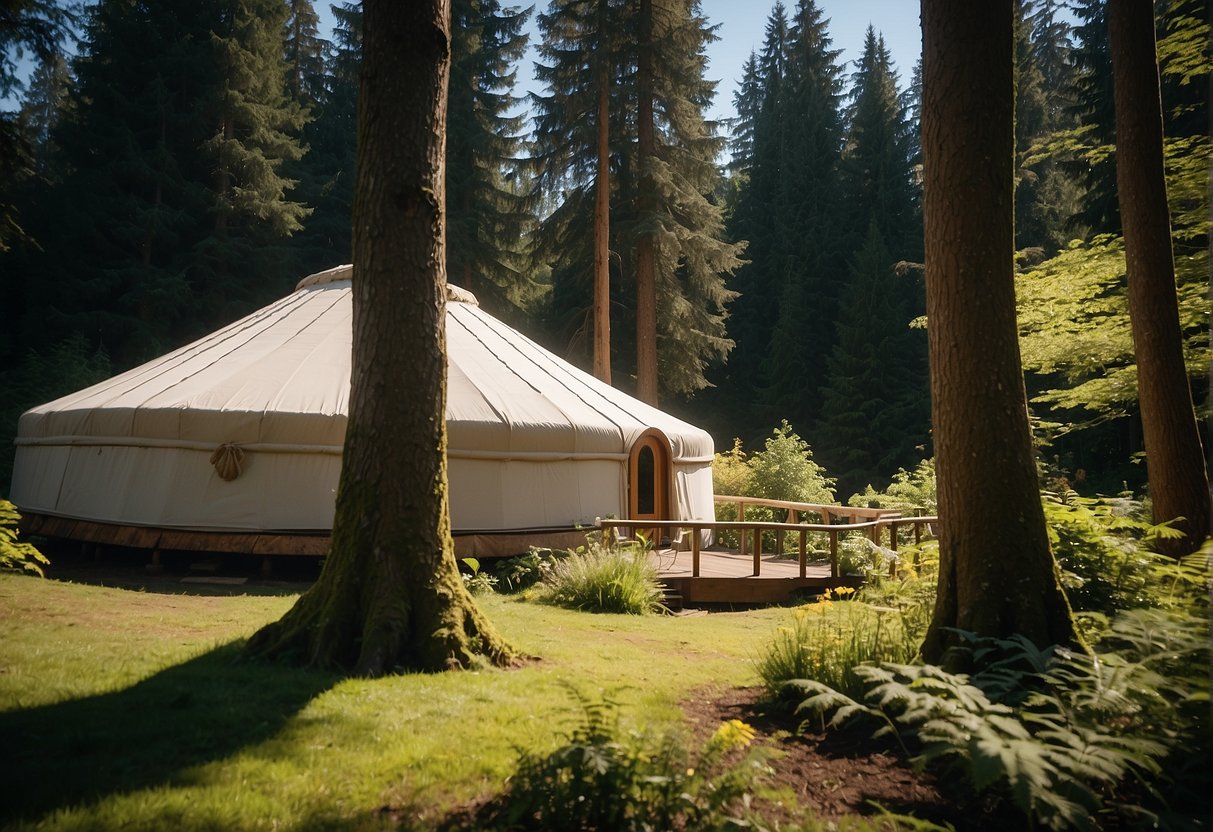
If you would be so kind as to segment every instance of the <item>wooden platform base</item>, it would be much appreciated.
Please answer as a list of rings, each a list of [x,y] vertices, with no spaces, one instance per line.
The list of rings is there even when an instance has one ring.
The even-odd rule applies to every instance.
[[[266,556],[324,556],[328,550],[331,535],[326,531],[306,532],[225,532],[167,529],[119,525],[22,512],[21,534],[78,541],[84,543],[162,551],[213,552]],[[456,557],[500,557],[526,553],[531,546],[567,549],[582,545],[589,530],[559,529],[539,529],[526,531],[454,533]]]
[[[798,561],[768,555],[761,558],[759,576],[753,576],[753,559],[751,555],[728,550],[703,550],[700,557],[700,576],[692,577],[691,552],[666,549],[654,554],[660,580],[679,594],[686,605],[731,603],[746,604],[780,603],[819,593],[828,588],[843,587],[858,588],[863,580],[856,576],[831,577],[828,564],[807,564],[805,577],[800,578]]]

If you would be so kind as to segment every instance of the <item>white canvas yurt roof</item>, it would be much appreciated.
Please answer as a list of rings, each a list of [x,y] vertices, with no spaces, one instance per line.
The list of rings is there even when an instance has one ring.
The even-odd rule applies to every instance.
[[[196,342],[97,385],[30,410],[20,420],[11,498],[25,512],[112,524],[207,531],[317,531],[330,529],[349,399],[352,320],[350,266],[306,277],[292,294]],[[458,533],[571,528],[588,525],[601,516],[628,517],[627,454],[639,437],[655,429],[668,439],[673,472],[669,507],[676,519],[712,519],[711,439],[707,433],[624,394],[582,372],[481,310],[469,294],[453,289],[447,308],[449,470],[453,529]]]

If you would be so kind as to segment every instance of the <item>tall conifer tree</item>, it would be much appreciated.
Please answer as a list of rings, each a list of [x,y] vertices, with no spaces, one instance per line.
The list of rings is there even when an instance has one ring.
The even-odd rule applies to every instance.
[[[309,273],[351,262],[352,204],[356,169],[356,120],[362,41],[362,14],[360,3],[348,2],[331,7],[335,20],[331,44],[327,50],[320,95],[313,108],[312,119],[305,127],[303,136],[308,148],[307,156],[295,168],[299,174],[301,199],[314,210],[293,242],[299,273]]]
[[[521,163],[524,116],[516,111],[519,98],[513,94],[517,63],[522,57],[528,39],[522,30],[531,12],[503,8],[497,0],[452,0],[452,61],[446,150],[448,271],[451,281],[476,293],[485,307],[499,315],[527,298],[527,278],[519,267],[519,242],[526,231],[530,208],[516,170]]]
[[[840,111],[842,84],[839,51],[832,48],[825,18],[813,0],[800,0],[792,17],[784,97],[780,108],[781,184],[776,192],[774,238],[768,257],[776,271],[771,285],[778,303],[774,318],[769,357],[764,364],[767,400],[777,412],[794,424],[811,424],[818,415],[820,404],[817,391],[824,381],[824,360],[833,344],[840,286],[846,275],[846,258],[856,241],[847,239],[842,223],[839,158],[844,132]]]
[[[52,236],[36,263],[40,279],[28,324],[46,338],[69,332],[84,332],[111,351],[119,367],[160,352],[172,344],[225,322],[288,287],[289,276],[274,246],[295,229],[306,210],[286,196],[293,183],[280,172],[284,161],[299,157],[300,108],[286,98],[283,34],[286,6],[276,1],[200,3],[177,0],[146,4],[125,0],[103,0],[90,10],[75,70],[76,81],[67,115],[54,137],[62,149],[65,182],[47,201],[43,225]]]
[[[920,332],[908,328],[909,313],[897,287],[892,255],[886,246],[876,218],[871,219],[864,244],[857,254],[843,293],[848,302],[840,305],[836,339],[827,364],[829,381],[822,391],[822,415],[814,434],[818,457],[837,480],[840,497],[859,491],[869,484],[883,489],[897,468],[910,468],[921,455],[916,448],[926,443],[929,412],[924,415],[922,405],[929,400],[920,383],[923,364],[917,357],[924,349]]]
[[[550,94],[536,98],[537,166],[539,186],[560,198],[541,229],[539,251],[553,268],[553,308],[559,317],[572,323],[563,340],[584,328],[592,267],[593,182],[597,158],[595,48],[614,50],[611,90],[612,253],[623,274],[634,280],[639,269],[638,252],[651,245],[656,302],[656,334],[659,389],[666,392],[688,393],[705,387],[704,367],[725,357],[731,345],[724,332],[724,306],[732,297],[723,279],[737,267],[740,245],[725,243],[721,208],[710,198],[720,183],[715,160],[724,143],[702,116],[715,87],[704,79],[704,46],[713,34],[694,3],[682,1],[652,6],[645,72],[640,72],[639,23],[643,17],[638,0],[621,4],[604,32],[598,28],[595,4],[572,1],[555,3],[539,20],[544,39],[537,76],[548,85]],[[652,107],[652,142],[641,154],[639,125],[641,75]],[[615,348],[616,367],[628,358],[621,336]],[[644,302],[620,292],[619,301],[630,302],[633,317]],[[627,325],[612,328],[614,333],[628,333]]]

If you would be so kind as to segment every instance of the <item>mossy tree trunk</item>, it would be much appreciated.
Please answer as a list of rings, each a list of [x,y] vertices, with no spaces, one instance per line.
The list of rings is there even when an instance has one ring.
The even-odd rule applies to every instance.
[[[1039,645],[1077,642],[1070,606],[1058,582],[1041,505],[1017,335],[1013,269],[1014,195],[1014,0],[922,0],[924,38],[922,127],[928,328],[933,418],[941,524],[939,589],[934,614],[923,648],[926,661],[951,663],[946,650],[956,642],[951,627],[999,638],[1020,633]]]
[[[248,644],[253,655],[285,657],[311,665],[340,668],[358,675],[377,676],[403,669],[439,670],[470,666],[479,656],[501,666],[514,655],[475,606],[459,575],[450,531],[446,464],[445,203],[443,168],[450,47],[450,0],[366,0],[358,125],[358,173],[354,206],[353,350],[351,400],[331,549],[319,580],[282,619],[259,631]]]
[[[1125,244],[1130,317],[1138,375],[1139,401],[1155,523],[1184,518],[1177,526],[1187,535],[1182,540],[1162,541],[1163,550],[1180,557],[1196,550],[1210,534],[1210,500],[1208,475],[1184,362],[1164,169],[1162,105],[1154,26],[1154,4],[1148,0],[1109,0],[1107,12],[1112,53],[1115,100],[1117,185]]]

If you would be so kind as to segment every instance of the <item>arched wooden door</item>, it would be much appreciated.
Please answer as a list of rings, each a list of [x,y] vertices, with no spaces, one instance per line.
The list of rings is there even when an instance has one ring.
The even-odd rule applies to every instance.
[[[667,439],[661,432],[654,429],[646,432],[634,442],[629,455],[629,519],[664,520],[670,519],[670,496],[672,480],[672,468],[670,447]]]

